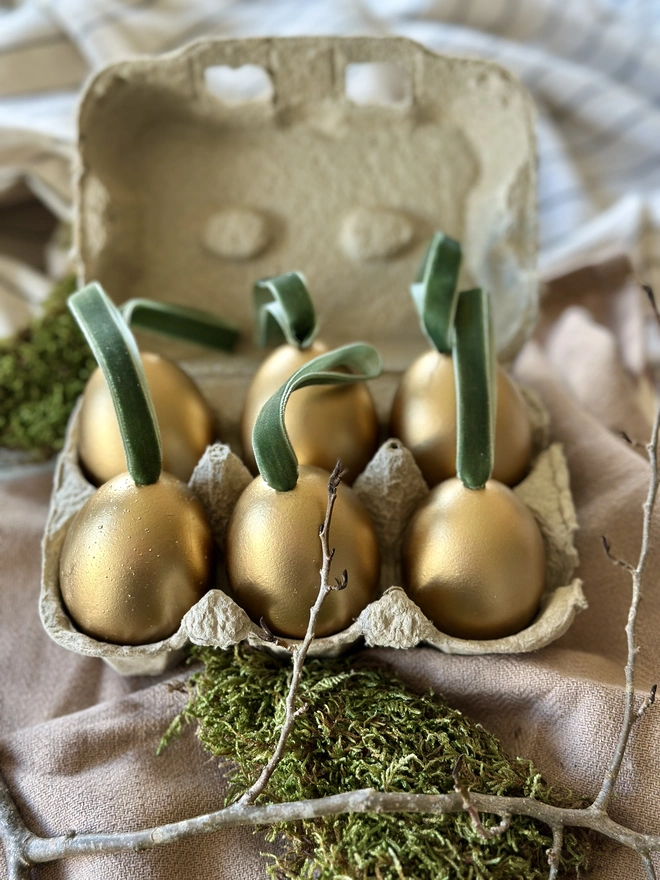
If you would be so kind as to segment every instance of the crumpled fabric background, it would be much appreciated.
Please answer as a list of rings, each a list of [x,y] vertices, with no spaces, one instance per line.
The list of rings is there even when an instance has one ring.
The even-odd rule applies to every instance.
[[[644,0],[585,0],[569,4],[556,0],[370,0],[305,4],[280,0],[218,3],[210,0],[28,0],[15,7],[0,4],[0,200],[15,205],[32,192],[63,221],[70,222],[76,103],[84,78],[104,64],[137,54],[167,51],[199,36],[330,33],[404,34],[440,51],[488,56],[516,71],[534,96],[538,110],[541,267],[549,277],[608,243],[624,245],[642,278],[660,287],[660,6]],[[419,687],[433,687],[501,737],[510,752],[532,758],[548,778],[594,795],[615,742],[622,701],[629,577],[605,558],[599,537],[606,533],[616,554],[635,561],[641,534],[641,509],[650,471],[640,452],[621,441],[620,429],[637,438],[648,432],[648,419],[635,385],[649,357],[646,318],[626,259],[612,259],[562,274],[548,287],[537,337],[524,351],[517,365],[519,376],[541,394],[553,418],[553,437],[566,445],[580,527],[578,545],[589,608],[560,641],[537,654],[513,658],[455,658],[430,650],[371,652]],[[46,638],[37,617],[40,546],[52,476],[47,472],[0,482],[0,552],[4,567],[0,592],[0,764],[32,829],[44,833],[142,827],[215,809],[222,803],[223,771],[201,749],[191,733],[156,760],[156,742],[183,700],[165,680],[122,679],[98,661],[67,654]],[[148,853],[74,860],[38,869],[38,878],[259,878],[264,876],[263,841],[246,830],[232,830]],[[642,830],[660,828],[658,721],[652,711],[635,731],[614,806],[614,817]],[[11,235],[5,235],[0,223],[0,314],[9,328],[36,310],[49,285],[43,274],[16,258]],[[657,632],[660,621],[660,529],[656,528],[640,620],[639,691],[657,681]],[[599,880],[645,876],[635,856],[603,844],[596,854],[593,876]]]

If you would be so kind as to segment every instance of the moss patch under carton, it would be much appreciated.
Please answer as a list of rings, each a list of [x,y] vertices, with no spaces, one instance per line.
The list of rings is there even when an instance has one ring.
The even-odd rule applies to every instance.
[[[260,802],[314,798],[368,786],[385,791],[444,793],[453,790],[452,768],[459,753],[464,756],[463,772],[468,788],[491,794],[534,797],[545,802],[574,807],[587,805],[581,798],[548,785],[528,760],[507,758],[495,737],[432,693],[416,694],[389,671],[368,667],[363,655],[333,660],[307,661],[299,696],[310,708],[297,721],[285,754]],[[499,880],[548,878],[547,852],[553,842],[548,827],[524,817],[515,817],[505,835],[486,841],[479,837],[466,814],[444,816],[353,814],[272,827],[267,838],[285,843],[268,870],[276,878],[415,880]],[[196,723],[203,748],[232,762],[228,803],[236,799],[254,780],[272,752],[284,715],[284,703],[290,680],[291,662],[238,645],[233,651],[194,647],[192,657],[204,665],[189,679],[189,702],[167,731],[160,748],[181,732],[184,723]],[[590,846],[585,832],[566,831],[561,876],[578,877],[586,868]],[[484,824],[497,824],[500,817],[485,817]]]
[[[72,409],[90,374],[96,365],[82,334],[68,310],[66,303],[68,295],[76,290],[75,278],[70,276],[58,283],[45,303],[43,315],[36,319],[23,331],[12,338],[0,340],[0,445],[13,449],[30,450],[45,458],[62,447],[67,422]]]

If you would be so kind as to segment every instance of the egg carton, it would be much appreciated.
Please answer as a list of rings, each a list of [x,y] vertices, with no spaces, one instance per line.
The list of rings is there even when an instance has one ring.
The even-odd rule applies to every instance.
[[[534,329],[538,306],[536,160],[532,104],[524,88],[508,71],[489,61],[441,56],[400,37],[299,37],[200,41],[170,55],[120,62],[91,78],[79,108],[80,139],[74,250],[81,282],[99,281],[117,304],[138,295],[213,310],[237,324],[244,338],[235,355],[205,356],[185,345],[138,336],[139,345],[184,361],[215,412],[222,444],[210,448],[192,478],[193,487],[208,509],[220,547],[231,508],[250,477],[240,460],[240,414],[248,383],[263,355],[252,343],[251,289],[255,280],[293,270],[304,272],[319,315],[322,339],[331,346],[358,340],[374,344],[383,355],[384,375],[371,384],[381,425],[385,427],[400,374],[427,345],[408,291],[432,234],[440,229],[462,243],[461,288],[483,286],[492,293],[495,343],[500,361],[512,361]],[[404,521],[428,490],[408,451],[384,435],[383,445],[354,487],[374,519],[383,554],[381,594],[344,633],[315,641],[311,654],[332,656],[363,639],[367,644],[409,647],[423,642],[456,653],[516,652],[537,649],[562,634],[584,602],[579,581],[571,579],[577,560],[572,540],[575,521],[562,449],[539,441],[535,468],[517,489],[538,519],[548,551],[548,578],[540,614],[529,628],[504,640],[472,642],[443,636],[400,589],[399,548]],[[45,540],[41,616],[49,635],[72,650],[104,658],[122,673],[159,673],[177,661],[187,642],[227,646],[243,640],[263,645],[260,631],[223,589],[211,590],[185,617],[178,632],[162,643],[133,647],[103,644],[76,632],[61,603],[56,570],[68,521],[93,490],[79,470],[76,452],[77,418],[74,414],[58,466]],[[228,74],[260,72],[269,86],[261,97],[232,104],[216,85]],[[396,79],[395,100],[365,102],[348,87],[355,74],[383,73]],[[544,420],[537,405],[530,403],[538,427]]]
[[[587,607],[580,580],[571,577],[579,561],[573,540],[577,525],[571,497],[568,472],[560,443],[547,443],[547,415],[535,395],[525,389],[525,398],[534,430],[536,455],[529,474],[513,491],[530,508],[540,528],[546,551],[546,582],[539,612],[529,626],[515,634],[501,639],[479,640],[458,639],[441,632],[406,594],[401,585],[401,540],[410,516],[430,491],[410,453],[397,438],[385,441],[353,487],[374,522],[382,558],[379,599],[369,604],[352,624],[342,632],[313,641],[310,656],[337,656],[360,642],[375,647],[411,648],[423,643],[452,654],[511,654],[536,650],[559,638],[569,627],[576,613]],[[212,589],[186,613],[177,632],[165,640],[140,646],[114,645],[97,640],[78,631],[66,612],[59,589],[59,559],[70,520],[95,490],[78,466],[78,410],[72,416],[63,453],[59,459],[45,535],[40,614],[46,631],[60,645],[79,654],[101,657],[121,674],[159,674],[179,662],[186,646],[192,643],[227,648],[242,641],[280,653],[287,649],[273,645],[233,599],[222,568],[218,571],[220,588]],[[217,545],[223,552],[228,522],[239,496],[253,478],[242,462],[225,443],[209,446],[188,483],[206,510]]]

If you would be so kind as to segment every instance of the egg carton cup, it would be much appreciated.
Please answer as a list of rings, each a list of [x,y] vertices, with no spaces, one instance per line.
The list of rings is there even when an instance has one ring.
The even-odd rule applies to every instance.
[[[332,636],[316,639],[310,647],[310,656],[336,657],[362,641],[368,646],[406,649],[425,643],[449,654],[514,654],[536,650],[559,638],[570,626],[576,614],[587,607],[580,580],[572,577],[579,559],[573,541],[577,526],[565,458],[560,443],[548,444],[548,416],[537,397],[525,389],[524,395],[534,430],[536,456],[529,474],[513,491],[529,507],[539,524],[547,554],[546,585],[538,614],[529,626],[512,636],[489,640],[464,640],[442,633],[401,589],[401,540],[410,517],[430,491],[410,452],[396,439],[386,440],[353,487],[372,518],[382,554],[380,598],[369,604],[348,628]],[[218,584],[186,613],[177,632],[165,640],[140,646],[124,646],[99,641],[78,631],[65,610],[59,588],[59,560],[70,520],[95,490],[80,469],[77,452],[79,406],[72,415],[64,448],[58,462],[44,540],[40,614],[45,630],[58,644],[79,654],[100,657],[119,673],[130,675],[157,675],[180,662],[189,643],[226,649],[242,641],[284,654],[286,647],[272,644],[232,598],[223,568],[218,571]],[[227,445],[217,443],[208,447],[188,483],[206,510],[216,542],[223,553],[228,522],[238,498],[252,478],[246,467]]]
[[[100,657],[119,673],[127,675],[157,675],[181,662],[190,640],[184,622],[172,636],[161,641],[137,646],[110,644],[85,635],[76,628],[65,608],[59,586],[59,565],[62,549],[71,520],[96,490],[80,469],[78,456],[79,416],[81,404],[80,400],[71,416],[63,449],[58,459],[42,548],[42,578],[39,605],[39,612],[43,626],[51,638],[63,647],[81,655]],[[189,483],[207,511],[215,536],[224,535],[229,518],[238,498],[252,477],[240,460],[224,444],[210,446]],[[227,622],[228,644],[239,641],[248,634],[242,631],[249,621],[243,611],[245,622],[241,623],[238,615],[234,615],[231,624]],[[200,473],[205,476],[200,485]]]

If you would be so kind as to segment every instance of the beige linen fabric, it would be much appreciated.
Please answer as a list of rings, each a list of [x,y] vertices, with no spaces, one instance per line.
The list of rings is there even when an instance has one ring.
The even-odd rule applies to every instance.
[[[516,366],[519,377],[541,395],[552,416],[552,438],[565,444],[580,527],[577,539],[588,607],[562,639],[536,654],[513,657],[458,657],[423,648],[403,652],[381,649],[369,652],[373,661],[396,668],[414,687],[438,689],[456,706],[500,736],[510,753],[532,758],[549,780],[570,785],[588,795],[595,795],[616,740],[623,697],[624,630],[630,594],[629,576],[606,559],[599,536],[606,534],[615,554],[635,562],[640,543],[642,508],[649,477],[649,464],[615,432],[622,430],[641,440],[649,431],[648,421],[634,393],[633,371],[641,369],[642,322],[640,301],[629,281],[626,261],[612,260],[559,279],[549,286],[537,339],[526,346]],[[50,487],[49,473],[0,484],[0,551],[3,571],[0,592],[0,765],[32,830],[46,834],[98,830],[129,830],[183,818],[220,807],[223,797],[223,770],[205,754],[190,731],[160,758],[154,757],[158,740],[184,699],[168,685],[168,677],[123,679],[99,661],[70,654],[49,641],[37,619],[40,545]],[[145,853],[77,859],[37,868],[35,878],[78,880],[121,877],[249,880],[264,877],[263,838],[237,828]],[[660,828],[660,785],[654,768],[660,764],[660,730],[655,710],[635,730],[612,810],[614,817],[642,831]],[[658,677],[658,628],[660,624],[660,526],[655,526],[639,623],[638,687],[645,692]],[[603,842],[596,852],[593,876],[597,880],[632,880],[645,874],[634,857]]]

